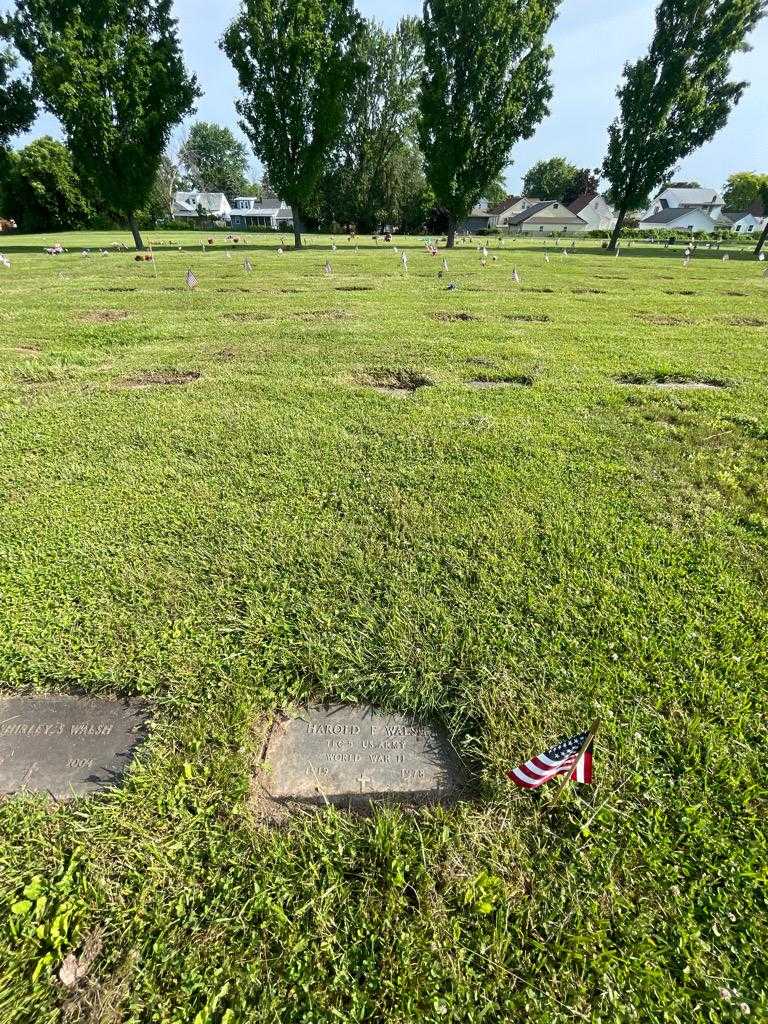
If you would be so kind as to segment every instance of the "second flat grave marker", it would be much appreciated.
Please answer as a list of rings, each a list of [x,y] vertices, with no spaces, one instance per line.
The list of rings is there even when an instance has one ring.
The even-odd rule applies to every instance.
[[[318,804],[367,805],[376,800],[419,805],[455,799],[463,787],[463,778],[458,759],[445,734],[437,727],[421,724],[405,716],[382,713],[369,706],[336,705],[312,705],[297,717],[276,722],[270,735],[265,758],[267,770],[261,773],[263,785],[270,797],[276,801]]]

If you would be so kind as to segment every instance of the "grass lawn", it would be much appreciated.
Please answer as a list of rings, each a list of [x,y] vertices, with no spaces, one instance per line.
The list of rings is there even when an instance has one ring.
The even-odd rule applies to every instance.
[[[147,233],[159,243],[156,266],[97,249],[127,235],[12,236],[0,242],[13,267],[0,270],[0,677],[4,691],[140,695],[154,702],[154,727],[123,789],[71,804],[20,795],[0,804],[0,1021],[4,1024],[254,1024],[666,1022],[765,1020],[768,1013],[766,954],[766,685],[768,674],[768,278],[749,251],[700,252],[686,269],[680,252],[635,246],[616,258],[584,240],[568,258],[535,242],[506,243],[483,268],[473,246],[448,253],[449,274],[411,238],[407,277],[390,245],[312,237],[306,252],[277,254],[278,236],[249,238],[253,272],[245,273],[243,245],[203,252],[196,234]],[[298,816],[276,828],[251,813],[248,785],[267,716],[327,697],[435,718],[448,728],[478,790],[475,800],[416,814],[389,808],[363,819],[332,810]],[[575,788],[553,808],[555,786],[532,794],[509,785],[504,771],[600,716],[595,786]],[[64,956],[85,951],[91,969],[74,990],[57,980]],[[428,380],[404,399],[374,388]],[[54,258],[41,250],[59,239],[71,252]],[[510,387],[472,389],[476,380],[508,380]],[[184,287],[190,266],[201,282],[193,296]]]

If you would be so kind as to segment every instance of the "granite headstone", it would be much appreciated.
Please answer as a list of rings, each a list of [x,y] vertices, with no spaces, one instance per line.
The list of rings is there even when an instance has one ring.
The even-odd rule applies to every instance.
[[[59,799],[84,795],[119,785],[136,747],[144,737],[148,715],[147,707],[140,701],[118,701],[69,696],[47,696],[0,698],[0,794],[11,794],[24,790],[47,793]]]
[[[264,789],[274,801],[311,804],[366,805],[378,801],[417,805],[448,801],[456,798],[465,786],[459,761],[445,733],[438,727],[421,723],[404,716],[382,713],[369,706],[335,705],[328,706],[312,705],[297,717],[276,721],[270,733],[260,776]]]

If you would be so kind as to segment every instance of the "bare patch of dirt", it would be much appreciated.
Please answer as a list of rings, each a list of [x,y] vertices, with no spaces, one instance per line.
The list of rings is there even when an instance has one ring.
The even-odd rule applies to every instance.
[[[236,353],[234,349],[227,347],[215,353],[214,358],[221,362],[230,362],[236,358]]]
[[[466,312],[447,312],[443,313],[437,313],[433,314],[433,317],[440,322],[465,322],[478,321],[479,317],[473,314]]]
[[[478,378],[467,382],[468,387],[475,390],[496,389],[515,387],[532,387],[534,382],[532,377],[524,375],[511,376],[496,378]]]
[[[728,382],[722,380],[677,374],[653,374],[647,375],[626,373],[620,375],[615,379],[620,383],[625,385],[646,386],[673,389],[721,389],[729,386]]]
[[[670,295],[685,296],[693,296],[697,294],[694,290],[683,289],[685,290],[666,290],[666,294]]]
[[[658,326],[668,326],[691,325],[693,321],[683,317],[661,314],[641,314],[639,318],[647,323]]]
[[[753,317],[743,317],[733,317],[727,320],[729,325],[737,327],[763,327],[768,326],[768,321]]]
[[[223,318],[230,321],[246,323],[251,322],[263,322],[274,318],[270,314],[257,312],[231,312],[223,314]]]
[[[20,345],[22,346],[0,347],[0,351],[10,351],[28,357],[35,357],[40,355],[42,351],[39,347],[31,346]]]
[[[293,315],[299,319],[306,322],[330,322],[347,320],[352,318],[352,314],[344,310],[334,309],[329,310],[305,311],[294,312]]]
[[[521,290],[525,292],[545,294],[554,294],[555,289],[548,287],[522,287]]]
[[[118,381],[118,385],[127,388],[141,388],[166,385],[185,385],[198,380],[201,376],[200,371],[187,371],[168,369],[170,370],[141,371],[125,377]]]
[[[551,322],[551,317],[545,314],[537,314],[521,313],[519,314],[506,314],[505,319],[517,322],[544,323]]]
[[[573,294],[608,294],[604,289],[585,287],[580,287],[571,289]]]
[[[296,288],[283,288],[279,290],[281,294],[304,294],[303,290]]]
[[[102,292],[109,293],[128,293],[137,291],[137,287],[123,286],[115,286],[113,287],[106,287],[98,290]]]
[[[93,323],[107,323],[120,322],[129,319],[131,315],[129,312],[122,310],[94,310],[82,315],[80,319],[84,322]]]
[[[348,286],[339,286],[334,290],[341,292],[362,292],[373,291],[375,287],[368,285],[352,285]]]
[[[736,297],[746,297],[747,293],[740,291],[733,290],[729,290],[722,293],[727,296]]]
[[[238,294],[242,293],[249,294],[251,289],[244,287],[220,287],[215,290],[219,293],[228,294]]]
[[[409,370],[373,369],[356,374],[356,379],[358,383],[369,388],[381,394],[402,398],[410,397],[420,388],[433,385],[433,381],[419,373]]]

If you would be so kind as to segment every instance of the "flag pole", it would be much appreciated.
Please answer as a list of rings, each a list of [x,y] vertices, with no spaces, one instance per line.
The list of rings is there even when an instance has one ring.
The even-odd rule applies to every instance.
[[[600,724],[600,719],[596,719],[592,724],[574,762],[572,768],[565,773],[555,798],[552,803],[552,807],[556,804],[562,795],[573,773],[578,767],[580,761],[592,742]]]

